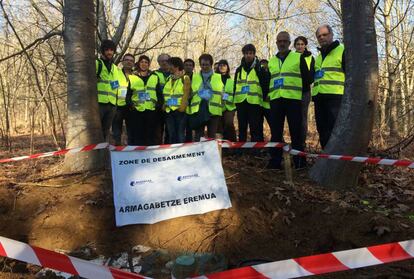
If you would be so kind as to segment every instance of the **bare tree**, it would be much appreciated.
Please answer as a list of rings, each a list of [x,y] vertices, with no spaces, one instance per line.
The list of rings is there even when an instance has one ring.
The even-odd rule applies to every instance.
[[[67,89],[68,93],[67,110],[68,115],[67,122],[67,147],[83,146],[92,143],[98,143],[103,141],[98,109],[95,67],[95,42],[94,37],[95,31],[94,27],[95,19],[93,0],[65,0],[64,7],[64,16],[65,20],[64,35],[65,60],[67,72]],[[103,151],[94,151],[78,154],[74,156],[67,155],[65,159],[65,169],[68,171],[81,171],[102,168],[104,160],[102,160]]]
[[[365,153],[371,138],[378,87],[378,58],[374,14],[374,4],[370,1],[342,0],[342,9],[346,55],[346,84],[345,91],[340,112],[333,131],[325,150],[329,154],[344,154],[355,155]],[[341,190],[356,184],[361,164],[351,162],[318,160],[310,172],[311,178],[326,187]]]

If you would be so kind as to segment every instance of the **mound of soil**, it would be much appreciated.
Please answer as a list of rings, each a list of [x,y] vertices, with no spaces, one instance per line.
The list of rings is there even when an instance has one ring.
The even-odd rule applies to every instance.
[[[0,235],[48,249],[66,252],[76,251],[83,247],[92,247],[97,254],[109,257],[131,249],[138,244],[166,250],[175,256],[187,252],[208,252],[225,255],[229,262],[229,267],[235,267],[259,261],[274,261],[327,252],[349,249],[390,242],[412,239],[414,235],[414,172],[408,169],[373,166],[365,167],[362,173],[359,186],[346,192],[332,192],[314,185],[307,177],[307,170],[295,172],[293,184],[287,183],[283,171],[265,170],[267,159],[265,155],[224,155],[223,164],[233,207],[201,215],[188,216],[165,221],[152,225],[133,225],[120,228],[115,227],[111,177],[108,171],[67,175],[57,175],[62,158],[48,158],[4,164],[0,170]],[[414,261],[406,261],[370,268],[327,275],[319,278],[414,278]],[[10,268],[10,260],[0,262],[0,278],[33,278],[36,269],[26,267],[22,270]],[[165,274],[154,272],[151,276],[158,278],[170,278]],[[4,152],[0,157],[8,157]]]

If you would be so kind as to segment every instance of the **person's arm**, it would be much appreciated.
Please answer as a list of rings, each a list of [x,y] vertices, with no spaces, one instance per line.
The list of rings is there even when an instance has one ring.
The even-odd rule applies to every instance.
[[[342,57],[342,68],[344,72],[345,74],[346,72],[346,68],[345,59],[346,55],[345,57],[345,52],[344,50]]]
[[[315,58],[312,56],[309,72],[311,73],[309,73],[310,77],[310,83],[312,84],[314,82],[315,70]]]
[[[163,93],[163,89],[160,83],[160,81],[158,75],[154,74],[157,78],[156,92],[157,99],[156,108],[159,109],[163,107],[164,102],[165,102]]]
[[[133,90],[131,89],[131,85],[130,81],[128,81],[128,85],[127,89],[126,100],[125,98],[127,106],[127,107],[131,108],[133,107],[132,98]]]
[[[310,72],[305,59],[305,56],[302,54],[300,58],[300,69],[302,80],[302,92],[309,90],[311,82]]]
[[[237,78],[239,71],[240,73],[241,66],[239,66],[236,70],[234,78],[233,91],[233,98],[235,95],[236,90]]]
[[[256,72],[258,76],[260,85],[261,89],[262,87],[263,99],[266,99],[267,96],[269,91],[270,77],[270,73],[269,71],[265,71],[260,65],[257,67],[256,68]]]
[[[186,109],[188,105],[188,101],[190,96],[191,90],[191,83],[190,78],[186,75],[184,75],[183,78],[183,95],[182,99],[181,104],[178,110],[181,112],[185,112]]]

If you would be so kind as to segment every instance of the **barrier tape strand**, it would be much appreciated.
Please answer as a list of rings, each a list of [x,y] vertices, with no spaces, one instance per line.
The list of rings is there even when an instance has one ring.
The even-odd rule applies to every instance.
[[[297,278],[305,276],[317,275],[360,268],[365,267],[384,264],[414,258],[414,240],[378,245],[362,248],[296,258],[235,269],[207,275],[192,277],[199,279],[228,279],[232,278],[247,279],[261,279],[267,278],[278,279]]]
[[[100,265],[63,254],[41,248],[28,245],[28,244],[3,237],[0,237],[0,256],[6,257],[17,260],[66,273],[79,276],[84,278],[121,279],[152,279],[138,274],[137,274],[124,271],[110,267]]]
[[[216,140],[221,144],[222,148],[236,149],[255,148],[281,148],[290,154],[304,157],[321,159],[338,160],[347,161],[370,164],[403,167],[414,169],[414,161],[394,159],[380,158],[356,156],[342,155],[318,154],[305,152],[293,149],[288,144],[279,142],[232,142],[225,140]],[[107,148],[112,151],[138,151],[159,149],[168,148],[173,148],[190,145],[198,144],[193,142],[187,142],[189,143],[167,144],[148,146],[114,146],[107,143],[92,144],[87,146],[61,150],[24,156],[10,158],[4,159],[0,159],[0,163],[4,163],[24,160],[29,159],[42,158],[51,156],[64,155],[68,153],[72,154],[94,150],[103,149]]]

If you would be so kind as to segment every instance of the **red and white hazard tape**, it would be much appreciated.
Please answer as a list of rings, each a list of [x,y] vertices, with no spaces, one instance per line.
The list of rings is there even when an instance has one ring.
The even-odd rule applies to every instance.
[[[275,142],[232,142],[225,140],[217,140],[223,148],[235,149],[248,148],[282,148],[291,155],[295,155],[312,158],[317,158],[339,160],[356,162],[369,164],[405,167],[412,169],[414,169],[414,161],[367,157],[340,155],[318,154],[309,153],[293,149],[285,143]],[[114,146],[107,143],[92,144],[87,146],[50,152],[36,154],[5,159],[0,159],[0,163],[10,162],[28,159],[32,159],[59,155],[70,154],[87,151],[108,148],[113,151],[134,151],[151,150],[163,148],[171,148],[197,144],[197,142],[191,142],[187,143],[168,144],[149,146]]]
[[[61,155],[67,154],[71,154],[88,151],[107,148],[110,145],[107,143],[100,143],[98,144],[91,144],[86,146],[68,149],[64,149],[56,151],[51,152],[41,153],[30,155],[11,158],[4,159],[0,159],[0,163],[12,162],[17,161],[29,159],[41,158],[45,157]]]
[[[80,276],[84,278],[117,279],[136,279],[151,278],[142,276],[138,274],[126,272],[121,270],[110,267],[100,265],[76,258],[41,248],[31,246],[27,244],[6,238],[0,236],[0,256],[6,257],[32,264],[53,269],[62,272]]]
[[[292,149],[288,145],[283,148],[287,152],[288,152],[292,155],[296,155],[304,157],[314,158],[318,158],[334,160],[339,160],[355,162],[362,163],[378,165],[386,165],[391,166],[406,167],[414,169],[414,161],[404,160],[387,159],[381,158],[366,157],[356,156],[337,155],[321,154],[314,154]]]
[[[245,279],[261,279],[270,278],[275,279],[296,278],[306,276],[315,275],[348,270],[377,265],[414,258],[414,240],[409,240],[396,243],[385,244],[356,249],[297,258],[258,265],[230,270],[208,275],[193,277],[200,279],[228,279],[232,278]]]

